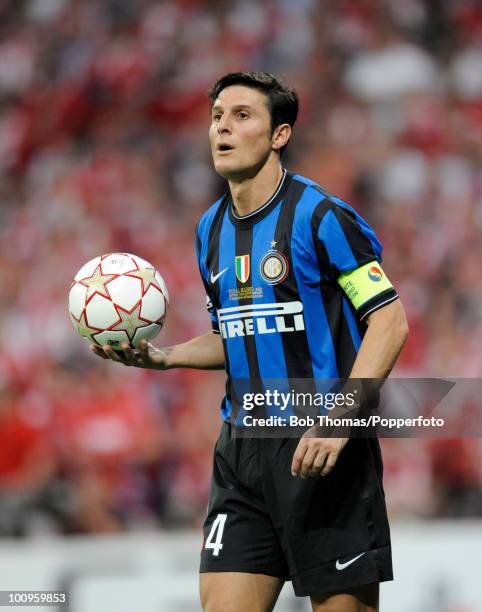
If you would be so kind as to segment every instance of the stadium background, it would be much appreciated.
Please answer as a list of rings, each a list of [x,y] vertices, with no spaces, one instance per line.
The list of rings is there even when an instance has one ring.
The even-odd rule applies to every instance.
[[[224,188],[211,166],[207,137],[209,114],[206,91],[216,77],[233,69],[271,70],[299,89],[302,111],[284,163],[350,202],[376,229],[384,245],[384,267],[401,294],[412,332],[393,375],[412,377],[481,377],[482,368],[482,69],[482,8],[477,0],[375,0],[231,2],[192,0],[173,1],[1,0],[0,11],[0,531],[5,547],[81,537],[102,547],[113,537],[152,531],[159,535],[200,527],[207,499],[212,447],[219,425],[218,407],[223,387],[223,374],[180,370],[161,374],[121,368],[93,357],[72,328],[65,303],[73,274],[87,259],[111,251],[130,251],[154,263],[166,280],[172,301],[166,325],[157,342],[167,346],[203,332],[210,327],[192,246],[195,221]],[[439,520],[445,525],[477,525],[482,515],[482,446],[479,438],[457,440],[383,440],[389,513],[394,526],[418,525],[422,531]],[[444,593],[433,611],[476,610]]]

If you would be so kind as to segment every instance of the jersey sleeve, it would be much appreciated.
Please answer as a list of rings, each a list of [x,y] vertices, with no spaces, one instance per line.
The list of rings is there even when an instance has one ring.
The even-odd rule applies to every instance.
[[[209,314],[211,320],[212,330],[215,333],[220,333],[219,322],[217,312],[209,295],[206,295],[206,307]]]
[[[209,284],[208,272],[206,267],[203,263],[202,252],[202,245],[199,234],[199,224],[197,225],[195,235],[195,247],[199,270],[206,293],[206,307],[211,321],[212,331],[219,334],[220,332],[219,322],[216,308],[214,306]]]
[[[398,298],[398,294],[381,267],[382,246],[375,233],[365,220],[351,207],[334,204],[323,216],[318,227],[316,245],[322,276],[338,283],[356,311],[360,320],[364,319],[372,312]]]

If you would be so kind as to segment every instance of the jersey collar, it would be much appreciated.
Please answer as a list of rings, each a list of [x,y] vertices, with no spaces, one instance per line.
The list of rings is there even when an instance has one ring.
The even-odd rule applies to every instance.
[[[228,205],[229,217],[232,223],[241,227],[248,227],[266,217],[280,201],[283,197],[285,193],[292,176],[286,169],[283,169],[283,174],[277,187],[274,193],[267,201],[254,211],[244,216],[240,216],[235,212],[232,200],[231,194],[227,193],[228,201]]]

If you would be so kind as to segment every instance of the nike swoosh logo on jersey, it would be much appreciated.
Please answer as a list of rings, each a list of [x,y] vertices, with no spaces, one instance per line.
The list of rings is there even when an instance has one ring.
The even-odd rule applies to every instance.
[[[213,270],[212,272],[211,270],[210,279],[211,284],[214,284],[221,276],[223,274],[230,268],[228,267],[227,267],[216,275],[213,274]]]
[[[367,553],[363,552],[352,559],[348,561],[343,563],[338,560],[336,562],[336,569],[338,570],[342,570],[354,563],[356,561],[365,554]]]

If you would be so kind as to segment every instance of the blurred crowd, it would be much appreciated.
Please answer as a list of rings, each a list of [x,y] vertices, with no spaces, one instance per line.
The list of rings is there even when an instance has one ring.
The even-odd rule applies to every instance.
[[[128,529],[198,525],[207,502],[212,446],[219,427],[219,403],[223,390],[223,374],[180,370],[159,374],[100,361],[76,334],[67,315],[67,295],[73,275],[90,258],[113,251],[132,252],[152,262],[165,278],[172,302],[159,343],[167,345],[188,339],[210,328],[193,250],[193,233],[198,217],[225,187],[211,166],[207,135],[209,119],[207,89],[218,76],[232,70],[269,70],[298,88],[302,111],[284,165],[317,181],[352,204],[375,227],[385,247],[383,265],[402,296],[412,332],[394,375],[412,377],[482,377],[482,8],[478,0],[282,0],[223,2],[216,0],[0,0],[0,534],[113,532]],[[482,516],[482,448],[479,438],[444,440],[383,440],[388,500],[391,516]]]

